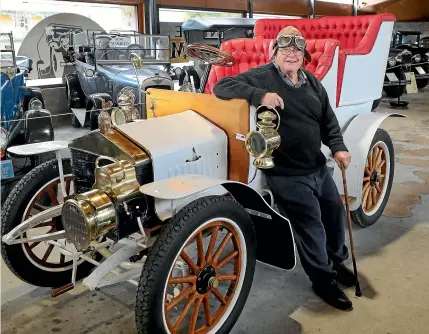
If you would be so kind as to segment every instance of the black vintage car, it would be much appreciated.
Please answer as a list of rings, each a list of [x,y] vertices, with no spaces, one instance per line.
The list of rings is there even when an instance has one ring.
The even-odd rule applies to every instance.
[[[408,50],[394,48],[389,49],[389,56],[387,61],[385,78],[383,88],[385,92],[388,97],[396,98],[404,94],[406,87],[407,82],[405,72],[411,71],[412,57],[412,53]]]
[[[429,82],[429,47],[422,47],[421,37],[422,33],[419,31],[401,30],[394,31],[391,47],[403,50],[409,50],[412,54],[412,60],[411,69],[414,73],[416,78],[417,87],[420,89],[424,88]]]

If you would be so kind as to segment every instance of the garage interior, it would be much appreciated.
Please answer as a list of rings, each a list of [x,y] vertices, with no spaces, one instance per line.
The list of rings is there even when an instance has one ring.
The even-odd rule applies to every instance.
[[[376,113],[399,113],[406,117],[389,117],[380,125],[392,136],[395,152],[395,171],[392,189],[386,208],[377,222],[366,229],[352,225],[359,276],[363,297],[355,297],[354,288],[344,289],[353,302],[353,312],[344,312],[333,308],[314,295],[299,261],[293,271],[286,271],[258,262],[249,297],[240,316],[231,333],[384,333],[388,334],[417,333],[428,334],[429,322],[429,202],[429,85],[418,90],[410,81],[399,98],[387,96],[384,89]],[[90,291],[79,283],[71,290],[55,298],[51,296],[52,289],[27,284],[15,276],[1,259],[1,331],[6,334],[25,333],[39,334],[52,333],[136,333],[135,310],[136,287],[125,282],[103,288],[98,291]],[[85,3],[135,6],[138,31],[148,34],[162,34],[162,26],[159,19],[163,10],[199,11],[203,17],[211,12],[238,15],[244,18],[275,17],[313,18],[335,16],[349,16],[391,13],[397,18],[393,29],[420,31],[422,37],[429,36],[429,6],[420,0],[231,0],[227,1],[199,0],[92,0]],[[69,109],[65,102],[67,93],[65,87],[47,87],[43,88],[46,109],[51,110],[56,140],[70,141],[90,133],[89,127],[75,128],[71,126]],[[395,108],[394,102],[398,100],[409,102],[406,109]],[[345,264],[352,269],[351,256]],[[63,150],[63,156],[69,156],[68,150]],[[173,22],[179,26],[184,22]],[[359,90],[358,82],[355,89]]]

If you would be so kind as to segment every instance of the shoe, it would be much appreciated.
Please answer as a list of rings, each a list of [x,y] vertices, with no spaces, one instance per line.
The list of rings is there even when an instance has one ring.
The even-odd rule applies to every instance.
[[[333,264],[333,268],[337,273],[336,280],[341,284],[346,287],[351,287],[355,285],[356,283],[356,279],[354,273],[349,269],[342,263],[335,263]]]
[[[313,283],[312,287],[315,293],[328,304],[338,309],[343,310],[348,310],[352,309],[352,303],[348,297],[347,297],[339,286],[336,280],[332,280],[331,282],[327,283]]]

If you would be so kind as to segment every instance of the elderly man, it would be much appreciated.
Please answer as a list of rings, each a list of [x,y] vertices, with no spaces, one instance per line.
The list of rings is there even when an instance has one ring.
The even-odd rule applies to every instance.
[[[272,54],[273,61],[232,77],[225,77],[217,82],[212,92],[220,99],[243,98],[256,107],[260,105],[271,105],[279,110],[281,121],[279,132],[281,136],[281,145],[273,154],[276,167],[264,171],[268,185],[273,192],[280,211],[290,219],[302,265],[312,284],[314,292],[329,304],[343,310],[350,309],[352,304],[337,282],[350,288],[355,282],[354,275],[342,262],[348,258],[348,250],[345,244],[345,235],[346,213],[335,184],[326,166],[326,159],[321,150],[321,142],[329,147],[337,163],[347,168],[351,158],[344,143],[336,117],[331,107],[326,91],[318,79],[311,73],[303,69],[304,59],[311,62],[311,56],[306,49],[306,41],[295,27],[289,26],[280,31],[274,44]]]

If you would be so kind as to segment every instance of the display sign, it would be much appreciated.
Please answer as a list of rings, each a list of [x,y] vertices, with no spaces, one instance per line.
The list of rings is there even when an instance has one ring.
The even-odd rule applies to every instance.
[[[419,74],[422,74],[420,75],[426,74],[426,73],[422,67],[421,66],[417,66],[416,69]]]
[[[14,172],[13,167],[12,160],[4,160],[0,162],[1,170],[1,178],[4,179],[9,179],[14,177]]]
[[[394,82],[398,81],[398,79],[396,75],[394,74],[396,73],[389,72],[387,73],[386,74],[386,75],[390,81],[394,81]]]
[[[410,80],[411,83],[406,85],[406,90],[408,95],[409,94],[418,93],[418,90],[415,76],[414,72],[407,72],[405,73],[407,81]]]
[[[178,63],[189,62],[186,51],[185,42],[184,38],[170,38],[170,55],[171,63]]]
[[[125,36],[117,36],[113,38],[112,38],[109,43],[109,47],[120,48],[124,48],[128,47],[131,43],[131,39],[129,37]]]

